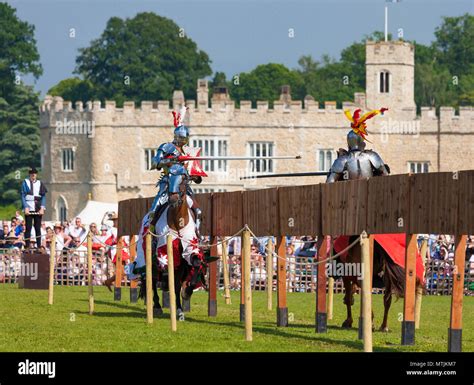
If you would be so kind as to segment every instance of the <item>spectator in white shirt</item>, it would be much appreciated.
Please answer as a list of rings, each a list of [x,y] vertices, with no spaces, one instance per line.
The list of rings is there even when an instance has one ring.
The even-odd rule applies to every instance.
[[[54,227],[54,231],[56,236],[56,250],[60,251],[64,249],[65,248],[69,247],[72,241],[72,238],[64,233],[63,228],[60,222],[56,222]]]
[[[81,218],[77,217],[75,219],[75,224],[69,227],[69,235],[72,239],[71,246],[74,247],[78,247],[84,242],[87,235],[87,231],[83,225],[82,224]]]

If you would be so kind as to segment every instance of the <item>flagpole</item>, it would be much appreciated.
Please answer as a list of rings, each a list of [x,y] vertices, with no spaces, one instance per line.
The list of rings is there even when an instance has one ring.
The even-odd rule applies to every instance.
[[[388,40],[388,5],[386,2],[385,9],[385,42],[389,41]]]

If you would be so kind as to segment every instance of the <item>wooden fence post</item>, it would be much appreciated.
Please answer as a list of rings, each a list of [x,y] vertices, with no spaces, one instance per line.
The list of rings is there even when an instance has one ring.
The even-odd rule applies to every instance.
[[[242,232],[241,237],[241,242],[240,263],[240,271],[241,275],[240,284],[240,308],[239,306],[240,314],[240,322],[244,322],[245,320],[245,294],[244,290],[245,284],[245,273],[243,257],[243,251],[244,235]]]
[[[222,256],[221,258],[223,266],[224,284],[224,292],[225,304],[231,304],[230,285],[230,279],[228,266],[228,262],[227,247],[228,247],[227,240],[224,239],[224,240],[222,244]]]
[[[270,312],[272,310],[273,296],[273,254],[274,250],[272,237],[270,237],[267,243],[266,264],[266,276],[267,304],[267,308]]]
[[[173,238],[171,234],[167,234],[167,245],[168,267],[168,284],[170,296],[170,307],[171,331],[177,331],[176,308],[176,294],[175,289],[174,266],[173,242]]]
[[[53,232],[53,234],[50,245],[50,266],[49,277],[48,304],[51,305],[53,304],[54,290],[54,281],[55,265],[56,243],[56,236]]]
[[[369,251],[370,271],[370,286],[372,291],[373,284],[372,279],[373,281],[373,266],[374,244],[374,235],[372,234],[368,236]],[[363,317],[364,319],[363,310],[363,297],[361,293],[360,300],[361,301],[360,308],[360,314],[358,328],[358,338],[363,340]],[[361,253],[360,245],[355,245],[354,249],[356,253]],[[362,256],[360,256],[361,261]],[[372,317],[371,320],[372,322]]]
[[[138,281],[136,280],[131,280],[130,283],[130,303],[136,303],[138,300]],[[132,263],[136,260],[136,255],[137,245],[135,241],[135,236],[131,235],[129,237],[130,258],[130,262]]]
[[[146,261],[146,301],[147,317],[147,321],[149,324],[153,323],[153,289],[152,284],[153,286],[152,273],[152,242],[151,235],[148,231],[145,237],[146,247],[146,255],[145,253]]]
[[[121,236],[118,240],[116,247],[116,254],[115,275],[114,301],[121,301],[121,295],[122,273],[122,256],[123,240]]]
[[[327,259],[327,237],[319,234],[318,239],[318,254],[317,277],[317,284],[316,307],[316,333],[326,333],[327,331],[326,287],[327,280],[326,271],[326,263],[321,262]]]
[[[89,313],[91,316],[94,312],[94,301],[92,279],[93,270],[92,261],[92,234],[89,230],[87,237],[87,248],[88,270],[88,285],[89,307]]]
[[[465,263],[465,255],[467,235],[457,235],[455,238],[455,251],[453,275],[453,282],[451,308],[450,321],[450,326],[448,332],[448,352],[462,352],[462,319],[463,297],[464,285]]]
[[[362,319],[363,325],[363,334],[364,352],[373,352],[372,341],[372,300],[371,267],[370,258],[371,260],[369,239],[367,233],[364,231],[361,235],[360,246],[361,244],[361,259],[363,272],[362,287],[362,296],[363,315]]]
[[[415,329],[419,329],[420,325],[421,314],[421,310],[423,291],[423,285],[418,286],[420,287],[416,287],[415,310]],[[423,239],[421,246],[420,252],[422,260],[423,260],[423,265],[426,270],[426,258],[428,246],[428,242],[427,239]]]
[[[243,231],[242,238],[242,248],[241,253],[242,255],[243,269],[245,272],[244,286],[245,304],[245,335],[246,341],[252,341],[252,291],[251,282],[251,250],[250,231],[247,229]]]
[[[334,295],[334,278],[329,276],[328,281],[328,296],[327,313],[327,317],[328,321],[333,319],[333,315]]]
[[[286,238],[283,234],[277,238],[277,300],[278,304],[277,311],[277,326],[281,326],[285,327],[288,326],[288,314],[287,301],[286,284],[287,280],[286,263]]]
[[[208,316],[213,317],[217,316],[217,275],[218,271],[217,266],[217,260],[209,263],[209,280],[208,303]],[[211,256],[218,256],[217,245],[217,237],[211,237]]]
[[[417,242],[417,234],[407,234],[405,261],[405,282],[404,305],[404,309],[402,325],[402,336],[401,341],[402,345],[414,345],[415,341],[415,298],[416,276],[416,264]]]
[[[327,313],[327,317],[328,321],[333,319],[334,297],[334,277],[330,276],[332,277],[328,277],[328,294]],[[333,258],[333,241],[332,237],[328,237],[329,247],[329,257]],[[332,260],[328,263],[332,263]]]

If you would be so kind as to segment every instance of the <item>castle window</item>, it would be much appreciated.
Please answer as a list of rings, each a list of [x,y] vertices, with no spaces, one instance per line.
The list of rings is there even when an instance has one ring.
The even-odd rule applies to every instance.
[[[317,152],[319,152],[319,159],[318,170],[321,171],[329,171],[330,168],[333,162],[334,155],[334,151],[329,149],[321,149]]]
[[[387,71],[382,71],[381,73],[380,71],[379,87],[380,85],[379,89],[380,93],[389,93],[390,91],[390,73]]]
[[[151,170],[152,164],[152,160],[155,155],[156,157],[156,149],[152,148],[147,148],[149,149],[144,149],[145,162],[144,163],[145,171],[150,170]]]
[[[72,148],[63,148],[61,151],[62,155],[61,160],[62,158],[62,171],[67,171],[65,172],[73,171],[74,169],[74,152]]]
[[[408,162],[408,172],[411,173],[428,173],[429,171],[429,162],[427,161],[424,161],[420,162]]]
[[[249,145],[250,152],[250,156],[255,157],[266,157],[273,156],[273,148],[274,144],[271,142],[250,142]],[[252,173],[264,173],[273,172],[273,160],[271,159],[249,160],[249,171]]]
[[[65,201],[63,197],[59,197],[56,203],[57,215],[57,220],[63,222],[67,220],[67,206]]]
[[[192,146],[201,148],[200,156],[227,156],[227,140],[223,139],[196,138],[192,140]],[[227,172],[227,161],[223,160],[207,160],[202,162],[201,166],[205,172]]]

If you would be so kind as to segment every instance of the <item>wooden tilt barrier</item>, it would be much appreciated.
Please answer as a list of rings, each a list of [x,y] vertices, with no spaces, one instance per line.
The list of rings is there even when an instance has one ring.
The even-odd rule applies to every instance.
[[[288,326],[288,307],[286,295],[286,236],[317,236],[320,243],[327,242],[327,237],[340,235],[359,236],[365,231],[371,240],[372,234],[402,233],[406,235],[407,245],[405,256],[406,280],[401,342],[408,345],[415,343],[415,296],[417,235],[430,233],[441,234],[451,234],[455,236],[455,267],[448,339],[448,351],[462,351],[462,310],[464,275],[464,257],[466,236],[474,233],[474,170],[467,171],[395,175],[327,184],[283,187],[260,190],[196,194],[196,198],[203,212],[201,234],[211,237],[212,243],[238,233],[246,224],[256,236],[276,236],[277,270],[277,302],[276,317],[278,326]],[[119,236],[138,233],[141,219],[150,207],[152,198],[138,198],[119,202]],[[327,332],[327,314],[326,291],[324,263],[318,266],[318,279],[321,279],[316,297],[316,332]],[[210,264],[208,313],[211,317],[217,315],[217,261]],[[327,259],[328,255],[327,248],[319,246],[317,260]],[[241,303],[241,321],[245,320],[245,296],[242,292]],[[373,245],[369,241],[369,262],[372,267]],[[213,249],[211,255],[217,255],[217,249]]]

